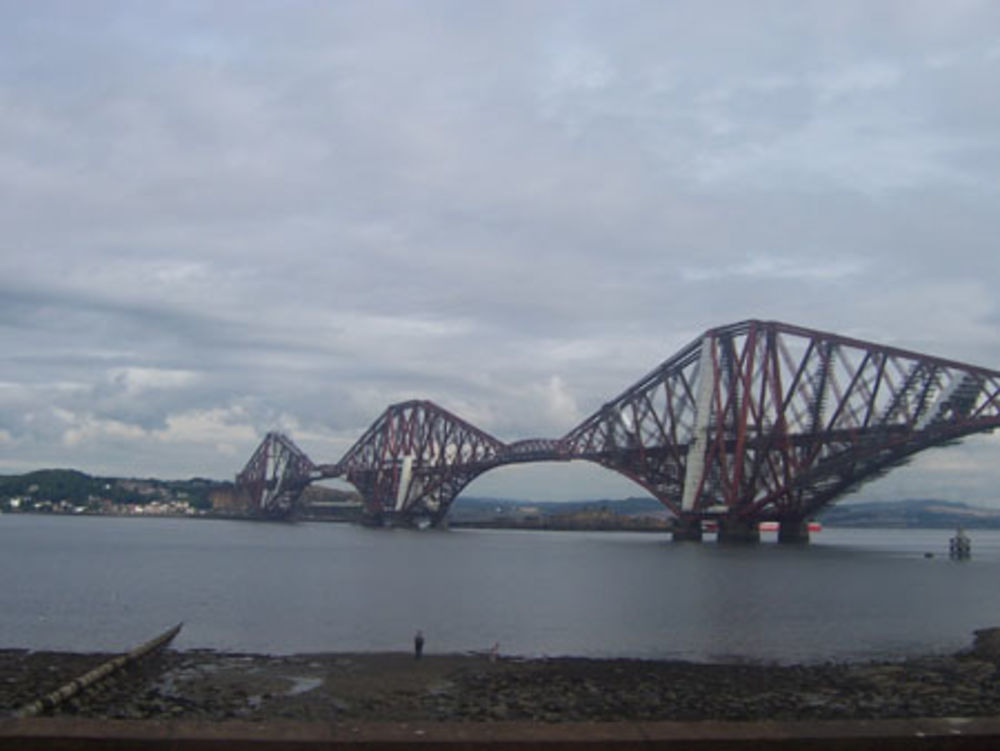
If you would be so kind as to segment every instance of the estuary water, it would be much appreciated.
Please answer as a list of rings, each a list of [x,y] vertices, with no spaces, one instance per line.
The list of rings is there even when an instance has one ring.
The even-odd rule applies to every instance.
[[[762,545],[743,547],[673,543],[661,534],[467,530],[437,531],[379,530],[329,523],[276,524],[218,520],[0,515],[0,647],[71,650],[124,650],[183,620],[185,626],[174,647],[278,653],[326,651],[395,651],[409,649],[415,629],[425,631],[428,652],[480,651],[498,642],[502,654],[608,656],[782,662],[872,659],[954,651],[970,644],[973,629],[1000,625],[1000,532],[972,531],[972,560],[949,561],[947,530],[823,530],[809,546],[779,546],[765,536]]]

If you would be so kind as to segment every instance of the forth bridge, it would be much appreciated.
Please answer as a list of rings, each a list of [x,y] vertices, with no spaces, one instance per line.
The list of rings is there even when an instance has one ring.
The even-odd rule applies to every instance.
[[[901,464],[917,452],[1000,426],[1000,371],[778,322],[750,320],[710,329],[559,438],[532,438],[506,443],[428,400],[413,400],[389,406],[336,463],[315,463],[284,434],[269,432],[236,479],[237,490],[261,518],[284,518],[293,513],[306,485],[326,478],[343,478],[361,494],[366,518],[375,524],[442,525],[455,498],[479,475],[501,466],[526,462],[587,460],[623,474],[647,490],[674,514],[674,540],[700,540],[707,522],[717,526],[719,541],[757,541],[762,520],[779,523],[778,542],[807,542],[809,519],[851,490]]]

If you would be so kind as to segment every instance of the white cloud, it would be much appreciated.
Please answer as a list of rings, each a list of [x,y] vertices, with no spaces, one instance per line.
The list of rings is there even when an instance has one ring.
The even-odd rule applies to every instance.
[[[773,133],[767,138],[704,152],[693,161],[694,177],[705,186],[744,184],[753,189],[775,190],[786,184],[798,190],[832,190],[864,193],[872,196],[944,183],[960,189],[982,185],[985,178],[976,168],[971,170],[954,158],[972,146],[965,135],[948,136],[923,130],[916,121],[909,121],[897,114],[886,115],[860,110],[833,117],[821,112],[799,126]]]
[[[552,423],[572,426],[576,424],[582,416],[572,395],[566,388],[560,376],[553,375],[549,380],[546,390],[546,397],[547,401],[546,412],[547,416]]]
[[[113,382],[122,386],[126,394],[133,396],[151,390],[176,389],[182,389],[195,383],[198,378],[198,373],[186,370],[136,367],[128,367],[109,370],[109,377]]]
[[[580,45],[565,45],[553,49],[549,80],[554,93],[566,90],[598,90],[606,88],[612,83],[615,77],[614,68],[607,56],[595,49],[588,49]]]
[[[182,412],[168,417],[166,429],[153,432],[157,440],[169,443],[231,445],[253,441],[257,432],[247,423],[245,415],[240,408],[217,409]]]
[[[682,266],[680,272],[685,281],[698,282],[705,282],[727,276],[777,279],[792,282],[796,280],[836,280],[862,273],[866,265],[862,260],[853,258],[823,259],[810,263],[796,259],[764,256],[753,256],[744,262],[729,266],[699,267]]]
[[[209,272],[205,264],[196,262],[182,262],[178,263],[160,263],[156,265],[152,272],[153,277],[159,282],[168,285],[172,284],[177,285],[191,282],[208,276]]]
[[[853,63],[839,69],[815,77],[813,83],[819,90],[821,101],[833,100],[841,97],[859,94],[869,95],[874,92],[880,92],[897,86],[903,78],[903,72],[898,66],[883,62],[870,62],[859,64]]]
[[[71,424],[63,433],[63,441],[66,446],[73,448],[85,443],[99,444],[109,439],[111,443],[123,440],[141,440],[147,437],[146,431],[139,427],[126,424],[121,421],[95,418],[89,415],[79,416],[73,415],[64,410],[58,410],[58,416]]]

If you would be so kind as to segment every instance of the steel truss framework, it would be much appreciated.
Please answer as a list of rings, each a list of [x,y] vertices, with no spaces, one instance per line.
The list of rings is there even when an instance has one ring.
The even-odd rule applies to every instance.
[[[272,518],[283,518],[290,514],[303,489],[312,481],[317,468],[304,452],[296,446],[290,438],[277,432],[269,432],[254,453],[244,468],[236,477],[236,489],[250,498],[250,506],[261,516]]]
[[[285,436],[269,433],[237,480],[261,513],[272,516],[287,513],[306,484],[325,477],[342,477],[357,486],[370,516],[396,515],[404,520],[440,522],[461,490],[478,475],[495,467],[520,462],[585,459],[624,474],[647,489],[679,517],[690,519],[721,518],[749,523],[764,520],[803,521],[846,492],[900,464],[919,451],[1000,426],[1000,372],[791,325],[753,320],[709,330],[559,439],[529,439],[506,444],[429,401],[412,401],[390,406],[337,464],[316,466]]]

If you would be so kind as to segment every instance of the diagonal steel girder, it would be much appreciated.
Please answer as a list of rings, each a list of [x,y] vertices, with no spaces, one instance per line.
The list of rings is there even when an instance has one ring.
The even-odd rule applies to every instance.
[[[423,517],[435,524],[443,519],[456,496],[478,475],[500,464],[505,447],[502,442],[430,401],[414,400],[389,406],[332,470],[357,487],[364,500],[367,513],[372,517],[395,515],[411,519]]]

